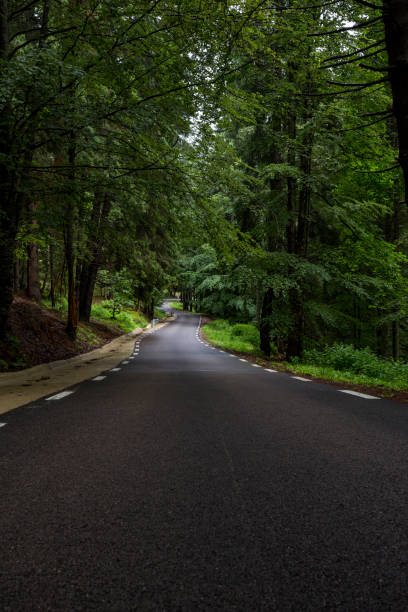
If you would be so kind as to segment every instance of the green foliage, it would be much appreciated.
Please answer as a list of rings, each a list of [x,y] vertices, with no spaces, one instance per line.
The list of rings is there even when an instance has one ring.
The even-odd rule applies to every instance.
[[[130,313],[125,311],[122,311],[117,315],[116,320],[117,322],[122,329],[127,332],[132,331],[135,327],[135,321],[131,314]]]
[[[115,324],[119,326],[123,331],[127,332],[131,331],[137,327],[147,327],[147,322],[145,318],[141,313],[130,310],[121,310],[115,317]],[[112,311],[111,307],[107,308],[105,301],[100,304],[95,304],[92,306],[91,317],[105,321],[112,321]]]
[[[128,311],[131,315],[133,319],[135,327],[139,327],[144,328],[148,325],[148,322],[144,316],[141,312],[136,312],[132,310],[133,311]]]
[[[111,312],[101,304],[93,304],[92,307],[91,312],[91,316],[95,318],[104,319],[110,319],[111,317]]]
[[[62,313],[66,313],[68,310],[68,301],[66,297],[62,296],[58,296],[55,301],[55,310],[56,310]],[[48,308],[52,308],[52,304],[50,299],[48,298],[43,298],[42,301],[43,305],[47,307]]]
[[[338,344],[319,350],[315,349],[305,352],[302,363],[315,365],[321,367],[327,367],[337,371],[361,375],[366,378],[377,381],[380,383],[390,383],[396,385],[396,388],[408,388],[408,363],[383,359],[374,354],[369,348],[357,349],[350,345]]]
[[[155,307],[154,310],[154,318],[159,319],[165,319],[167,315],[166,314],[161,308]]]
[[[259,333],[255,326],[250,324],[232,323],[224,319],[217,319],[207,324],[203,327],[204,336],[213,343],[225,349],[261,356],[259,344]],[[271,353],[277,353],[276,347],[271,342]]]

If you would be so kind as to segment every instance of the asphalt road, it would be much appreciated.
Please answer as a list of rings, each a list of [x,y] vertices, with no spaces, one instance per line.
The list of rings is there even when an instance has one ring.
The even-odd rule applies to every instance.
[[[364,399],[339,392],[335,387],[295,379],[286,374],[269,372],[201,344],[195,335],[199,317],[180,314],[175,322],[141,339],[139,352],[118,371],[103,373],[107,377],[68,388],[74,392],[60,399],[44,399],[2,415],[0,433],[0,607],[1,611],[38,610],[44,611],[111,610],[119,611],[272,610],[408,610],[408,406],[389,401]]]

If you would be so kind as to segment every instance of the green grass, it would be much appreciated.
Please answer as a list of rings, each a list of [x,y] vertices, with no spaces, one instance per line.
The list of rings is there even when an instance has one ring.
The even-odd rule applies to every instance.
[[[408,363],[382,359],[367,348],[363,349],[357,349],[348,345],[337,344],[320,350],[305,351],[303,359],[290,362],[267,360],[269,365],[278,369],[291,371],[296,374],[307,375],[339,383],[347,383],[370,387],[379,387],[391,391],[408,391]],[[225,349],[247,354],[260,358],[262,354],[259,347],[259,333],[256,327],[250,324],[235,324],[223,319],[217,319],[204,326],[203,331],[206,338],[213,344]],[[275,347],[271,346],[272,353],[276,352]]]
[[[111,311],[106,308],[101,304],[93,304],[91,312],[91,317],[104,323],[113,324],[126,332],[129,332],[138,327],[146,327],[148,323],[144,316],[139,312],[129,309],[125,309],[119,312],[113,320],[111,316]]]
[[[235,323],[231,323],[224,319],[217,319],[205,325],[203,332],[206,338],[211,342],[225,349],[246,353],[257,356],[262,356],[259,344],[259,332],[255,326],[251,324]],[[271,346],[272,351],[276,348]]]
[[[380,358],[368,348],[357,349],[350,345],[336,344],[320,350],[305,351],[302,361],[293,365],[303,373],[328,378],[335,381],[340,380],[370,386],[380,386],[387,389],[400,390],[408,390],[408,363]]]
[[[165,312],[159,308],[155,307],[154,310],[154,318],[159,319],[165,319],[167,316]]]
[[[95,346],[101,344],[101,340],[93,330],[88,328],[87,324],[79,324],[77,330],[77,340],[85,342],[91,346]]]
[[[62,296],[59,296],[55,301],[55,306],[54,310],[56,310],[60,312],[68,312],[68,302],[66,298]],[[41,302],[47,308],[52,309],[51,299],[47,298],[43,298]]]
[[[387,390],[394,391],[404,391],[408,390],[408,382],[399,378],[389,381],[379,378],[369,377],[361,374],[357,374],[353,372],[337,370],[331,367],[325,366],[318,366],[311,364],[302,363],[298,364],[294,364],[283,362],[273,364],[277,367],[284,367],[297,374],[302,374],[324,379],[339,383],[343,382],[370,387],[381,387]]]

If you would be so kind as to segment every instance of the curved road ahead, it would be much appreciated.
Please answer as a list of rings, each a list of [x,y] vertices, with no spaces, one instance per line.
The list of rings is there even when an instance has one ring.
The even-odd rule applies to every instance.
[[[6,425],[0,428],[1,496],[0,610],[84,611],[307,610],[408,610],[408,407],[401,404],[346,395],[334,387],[295,379],[288,375],[264,370],[200,343],[197,337],[198,315],[180,314],[175,322],[143,337],[133,358],[99,380],[89,380],[55,399],[44,399],[1,416]]]

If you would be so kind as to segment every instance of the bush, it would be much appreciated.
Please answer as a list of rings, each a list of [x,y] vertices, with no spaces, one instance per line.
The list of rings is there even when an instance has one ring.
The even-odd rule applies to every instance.
[[[259,346],[259,332],[257,328],[253,325],[249,324],[238,323],[231,326],[231,337],[239,337],[245,340],[251,342],[255,346]]]
[[[135,322],[133,318],[129,313],[125,311],[122,311],[116,316],[116,320],[120,327],[126,331],[132,331],[135,327]]]
[[[55,310],[57,310],[61,312],[67,312],[68,310],[68,299],[63,296],[59,296],[55,301]],[[48,308],[52,308],[51,300],[48,298],[43,298],[42,300],[42,304],[46,306]]]
[[[369,378],[391,382],[397,380],[404,379],[408,382],[408,364],[391,360],[386,360],[379,357],[368,348],[360,349],[356,349],[352,345],[336,344],[330,347],[327,347],[321,350],[315,350],[305,351],[302,362],[307,363],[330,367],[336,370],[361,374]]]
[[[111,313],[101,304],[94,304],[93,306],[92,304],[91,314],[93,317],[103,319],[110,319],[111,317]]]
[[[205,326],[204,333],[209,340],[220,346],[229,350],[233,350],[240,352],[257,355],[261,356],[259,331],[254,325],[245,323],[235,323],[230,324],[226,319],[216,319]],[[271,353],[278,353],[276,348],[271,342]]]

